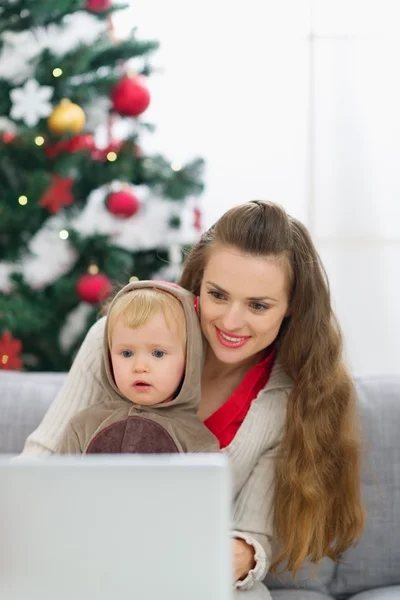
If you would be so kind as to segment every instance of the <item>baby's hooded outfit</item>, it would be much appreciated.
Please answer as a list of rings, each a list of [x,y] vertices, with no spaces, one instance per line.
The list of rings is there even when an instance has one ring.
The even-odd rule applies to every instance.
[[[115,384],[107,339],[108,320],[105,329],[101,381],[104,391],[104,400],[79,412],[69,423],[57,451],[62,454],[101,453],[165,453],[188,452],[217,452],[219,448],[218,441],[205,426],[197,414],[200,400],[203,357],[203,341],[199,322],[193,304],[193,294],[173,284],[155,281],[142,281],[128,284],[116,296],[111,305],[123,295],[139,288],[154,288],[173,295],[180,301],[185,314],[187,335],[185,373],[181,384],[174,398],[170,401],[150,406],[137,405],[123,396]]]

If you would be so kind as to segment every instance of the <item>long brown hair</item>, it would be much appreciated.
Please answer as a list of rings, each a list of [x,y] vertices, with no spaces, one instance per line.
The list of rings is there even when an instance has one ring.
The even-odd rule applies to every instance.
[[[342,358],[342,337],[338,323],[332,310],[329,286],[326,273],[305,225],[290,216],[279,206],[270,202],[254,201],[235,207],[228,211],[206,232],[186,257],[180,284],[198,296],[208,254],[213,244],[234,247],[249,255],[282,258],[287,260],[290,281],[289,314],[283,321],[278,337],[278,359],[294,383],[288,399],[286,424],[277,465],[274,512],[276,535],[282,550],[271,569],[274,573],[283,562],[295,575],[306,558],[317,563],[326,555],[335,561],[343,551],[357,541],[362,532],[365,519],[360,490],[360,445],[353,384]]]

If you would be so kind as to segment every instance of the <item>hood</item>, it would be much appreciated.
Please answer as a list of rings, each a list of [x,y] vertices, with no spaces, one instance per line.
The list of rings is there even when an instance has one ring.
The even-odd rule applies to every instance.
[[[127,285],[116,295],[111,304],[108,313],[117,299],[133,290],[141,288],[152,288],[161,290],[172,295],[178,299],[183,308],[186,321],[187,335],[185,372],[182,384],[179,392],[175,398],[168,402],[150,406],[146,406],[134,404],[119,391],[114,380],[107,338],[108,322],[108,315],[107,317],[103,343],[103,354],[101,378],[109,400],[123,400],[139,408],[143,412],[160,412],[166,416],[166,412],[177,409],[190,411],[197,413],[200,400],[202,365],[203,367],[203,343],[200,325],[193,303],[194,297],[190,292],[174,284],[161,281],[137,281]]]

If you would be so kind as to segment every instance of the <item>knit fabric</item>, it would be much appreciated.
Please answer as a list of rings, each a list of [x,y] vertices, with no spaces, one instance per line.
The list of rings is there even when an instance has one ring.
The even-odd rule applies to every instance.
[[[263,579],[271,564],[273,548],[273,506],[275,471],[278,447],[284,433],[287,398],[292,386],[291,381],[280,364],[276,361],[267,384],[253,402],[240,428],[231,443],[221,451],[228,457],[231,467],[233,486],[233,517],[232,536],[241,538],[254,547],[256,562],[255,566],[243,580],[236,582],[236,587],[243,590],[251,589],[255,582]],[[105,392],[101,382],[101,365],[105,317],[93,325],[86,337],[71,368],[65,383],[39,426],[27,439],[23,453],[24,456],[40,456],[53,454],[56,450],[67,424],[77,412],[103,400]]]

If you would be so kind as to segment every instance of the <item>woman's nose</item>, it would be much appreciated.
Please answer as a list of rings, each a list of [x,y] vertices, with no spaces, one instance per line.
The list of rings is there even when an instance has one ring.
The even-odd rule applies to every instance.
[[[223,316],[222,323],[224,329],[229,332],[232,332],[241,328],[244,326],[245,322],[243,311],[241,307],[236,305],[226,306],[226,310]]]

